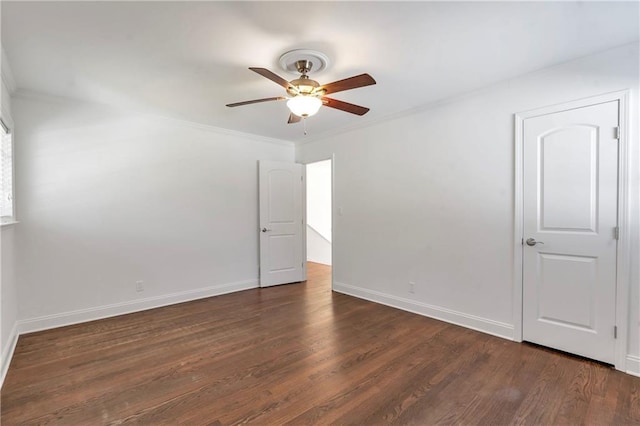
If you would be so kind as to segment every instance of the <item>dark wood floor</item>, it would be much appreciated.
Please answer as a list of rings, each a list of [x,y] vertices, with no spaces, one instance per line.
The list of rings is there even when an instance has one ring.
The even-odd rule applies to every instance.
[[[369,302],[331,292],[329,268],[310,263],[308,282],[253,290],[22,336],[1,393],[1,425],[48,424],[88,425],[132,423],[143,424],[293,424],[454,424],[609,425],[640,424],[640,380],[602,365],[531,345],[520,344]]]

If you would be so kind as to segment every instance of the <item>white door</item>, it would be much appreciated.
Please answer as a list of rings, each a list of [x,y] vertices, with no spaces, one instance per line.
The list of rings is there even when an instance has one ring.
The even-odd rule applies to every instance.
[[[304,281],[306,270],[304,263],[303,184],[303,166],[299,164],[268,161],[259,161],[259,168],[260,264],[260,286],[263,287],[294,282]]]
[[[619,111],[618,100],[524,119],[523,256],[523,339],[532,342],[613,364],[615,344],[614,337],[616,285],[617,227],[617,175],[618,148],[617,131]]]

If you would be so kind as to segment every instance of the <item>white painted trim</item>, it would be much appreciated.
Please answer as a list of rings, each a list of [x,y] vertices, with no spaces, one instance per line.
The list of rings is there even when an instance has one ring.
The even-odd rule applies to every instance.
[[[122,315],[205,298],[251,289],[258,287],[258,279],[250,280],[211,286],[193,290],[178,292],[136,300],[127,301],[113,304],[43,316],[25,320],[18,320],[17,327],[19,334],[23,334],[55,328]]]
[[[628,362],[627,350],[629,321],[628,302],[630,287],[629,276],[631,231],[630,226],[630,214],[629,170],[630,158],[628,154],[629,134],[629,102],[630,90],[627,89],[536,109],[515,114],[515,158],[514,257],[513,308],[514,340],[522,341],[522,282],[523,271],[522,258],[523,219],[522,215],[523,189],[523,144],[524,140],[523,127],[525,119],[618,100],[620,108],[619,113],[620,139],[619,143],[618,194],[618,224],[620,231],[617,256],[616,300],[616,324],[618,328],[618,337],[615,342],[615,369],[627,372],[626,366]]]
[[[331,160],[331,204],[332,208],[331,217],[331,240],[330,244],[331,250],[331,287],[332,291],[335,291],[334,269],[335,271],[334,262],[334,250],[335,244],[334,244],[336,216],[335,187],[335,153],[333,153],[328,157],[324,157],[319,159],[315,159],[306,163],[302,163],[305,165],[305,174],[306,172],[306,165],[323,161]],[[305,222],[307,222],[306,215],[306,198],[305,200],[304,212]],[[305,234],[305,260],[306,258],[306,232]],[[305,183],[305,195],[306,193],[306,181]]]
[[[213,126],[175,118],[159,115],[155,115],[145,114],[150,117],[165,121],[173,122],[178,125],[208,131],[214,133],[231,136],[239,137],[252,140],[259,142],[268,143],[282,146],[295,147],[295,142],[285,140],[272,138],[251,133],[247,133]]]
[[[5,125],[9,127],[10,131],[15,135],[15,129],[14,122],[12,116],[12,115],[9,110],[5,109],[5,106],[0,104],[0,112],[1,118]],[[9,107],[10,109],[10,104]]]
[[[11,201],[12,203],[12,216],[0,218],[0,227],[6,227],[6,226],[18,224],[17,205],[16,198],[17,200],[16,172],[17,174],[15,156],[16,158],[16,133],[13,119],[11,115],[4,107],[4,105],[0,105],[1,114],[4,125],[8,127],[11,135],[11,153],[12,157],[11,161],[12,167],[12,197]]]
[[[631,221],[631,211],[629,178],[631,159],[629,155],[629,145],[631,141],[628,136],[630,132],[629,119],[629,104],[630,90],[618,92],[619,106],[619,127],[620,131],[619,139],[618,176],[618,223],[619,231],[617,256],[616,301],[616,324],[618,328],[618,335],[615,348],[615,365],[618,370],[627,371],[626,365],[628,352],[628,334],[630,318],[629,308],[630,286]]]
[[[514,177],[514,251],[513,260],[514,264],[512,313],[513,317],[514,333],[513,340],[517,342],[522,342],[523,338],[523,284],[523,249],[522,251],[523,232],[523,131],[524,118],[516,113],[515,118]]]
[[[457,325],[502,338],[512,340],[513,332],[513,326],[508,324],[452,310],[447,308],[437,306],[423,303],[408,299],[338,282],[334,282],[334,291],[388,306]]]
[[[12,330],[10,342],[2,353],[2,360],[0,382],[1,387],[7,372],[16,347],[19,336],[24,334],[91,321],[122,315],[205,298],[251,289],[258,288],[258,279],[249,280],[206,287],[198,289],[172,293],[165,295],[157,296],[91,308],[83,309],[29,319],[16,321]]]
[[[640,377],[640,356],[627,355],[626,360],[626,373],[639,377]]]
[[[331,220],[331,263],[332,261],[331,270],[331,290],[334,291],[335,289],[335,265],[335,230],[337,227],[335,226],[336,220],[336,192],[335,181],[336,183],[335,174],[335,153],[332,153],[330,157],[331,161],[331,201],[332,205]]]
[[[630,91],[628,90],[623,90],[605,93],[600,95],[592,96],[571,101],[554,104],[539,108],[520,112],[516,115],[526,119],[580,108],[614,101],[620,101],[628,96]]]
[[[302,252],[303,281],[307,281],[307,229],[308,225],[307,216],[307,182],[306,165],[302,165],[301,169],[302,181],[302,231],[301,229],[303,239],[302,246]]]
[[[140,110],[135,110],[119,108],[109,104],[85,100],[81,100],[48,94],[30,90],[18,89],[13,96],[17,99],[34,100],[44,102],[61,103],[65,104],[72,103],[77,103],[92,104],[118,111],[128,112],[163,122],[170,122],[180,126],[207,131],[218,134],[238,137],[255,141],[283,146],[294,147],[295,143],[291,141],[266,137],[250,133],[242,132],[194,122],[172,117],[155,114]]]
[[[18,334],[18,326],[17,322],[14,324],[10,333],[10,338],[7,345],[3,350],[1,357],[2,363],[0,373],[0,388],[1,388],[7,373],[14,353],[16,348],[19,335]]]

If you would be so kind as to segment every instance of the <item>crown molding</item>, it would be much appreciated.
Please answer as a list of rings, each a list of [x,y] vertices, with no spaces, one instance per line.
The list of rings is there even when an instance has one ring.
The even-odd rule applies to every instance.
[[[296,140],[296,145],[300,146],[328,140],[329,138],[367,128],[390,121],[396,120],[420,114],[436,108],[451,104],[454,104],[460,101],[476,97],[485,93],[489,93],[501,87],[507,87],[511,84],[526,78],[544,74],[554,69],[560,68],[569,64],[578,62],[590,57],[604,54],[619,49],[639,49],[640,43],[638,40],[632,42],[599,51],[568,60],[549,66],[504,79],[476,89],[466,91],[453,95],[431,101],[421,105],[390,114],[359,121],[352,125],[343,127],[337,130],[330,130],[316,136],[308,136],[303,139]]]
[[[150,114],[149,116],[155,118],[168,122],[171,122],[177,125],[203,130],[223,135],[239,137],[256,141],[261,142],[284,146],[295,147],[295,142],[287,140],[272,138],[256,134],[243,132],[214,126],[166,116]]]
[[[353,124],[336,130],[323,132],[322,134],[301,139],[296,142],[298,146],[324,141],[329,138],[359,130],[365,128],[369,128],[387,122],[401,119],[413,116],[439,107],[458,102],[462,100],[475,97],[483,93],[492,91],[513,79],[505,80],[480,88],[429,102],[421,105],[385,115],[359,121]]]
[[[118,108],[112,105],[81,99],[50,94],[42,92],[25,89],[18,89],[13,95],[15,99],[34,100],[44,102],[63,104],[81,103],[90,104],[114,110],[138,115],[151,119],[174,124],[175,125],[201,130],[222,135],[238,137],[243,139],[283,146],[294,147],[296,143],[288,140],[272,138],[260,135],[227,129],[205,124],[172,117],[146,111],[140,110]]]

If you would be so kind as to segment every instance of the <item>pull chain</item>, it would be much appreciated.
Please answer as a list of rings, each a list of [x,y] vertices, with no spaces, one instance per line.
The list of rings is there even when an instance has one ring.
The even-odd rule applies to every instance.
[[[305,137],[307,135],[306,118],[307,117],[303,117],[303,123],[304,133]]]

